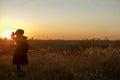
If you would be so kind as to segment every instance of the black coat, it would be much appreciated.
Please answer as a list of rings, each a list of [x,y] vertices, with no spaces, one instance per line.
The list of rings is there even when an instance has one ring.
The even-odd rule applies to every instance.
[[[13,64],[19,65],[19,64],[23,65],[27,65],[28,63],[28,56],[27,58],[28,46],[27,37],[23,36],[20,38],[15,37],[12,39],[14,39],[16,43],[16,47],[15,52],[13,56]]]

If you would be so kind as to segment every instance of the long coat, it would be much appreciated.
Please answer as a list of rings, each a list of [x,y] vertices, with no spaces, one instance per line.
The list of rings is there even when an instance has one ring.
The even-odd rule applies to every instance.
[[[12,39],[14,39],[16,43],[16,47],[15,52],[13,56],[13,64],[19,65],[19,64],[23,65],[27,65],[28,63],[28,56],[27,58],[28,46],[27,37],[23,36],[20,38],[15,37]]]

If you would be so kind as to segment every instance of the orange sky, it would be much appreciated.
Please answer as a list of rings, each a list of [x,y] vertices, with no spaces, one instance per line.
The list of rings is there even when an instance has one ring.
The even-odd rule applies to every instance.
[[[1,0],[0,3],[0,12],[1,10],[0,19],[0,35],[6,31],[7,30],[15,31],[16,29],[21,28],[25,30],[25,35],[29,37],[29,38],[34,37],[40,39],[74,39],[99,38],[103,39],[107,36],[110,39],[120,39],[120,15],[119,17],[120,11],[120,1],[118,0],[93,0],[84,0],[86,1],[80,0]]]

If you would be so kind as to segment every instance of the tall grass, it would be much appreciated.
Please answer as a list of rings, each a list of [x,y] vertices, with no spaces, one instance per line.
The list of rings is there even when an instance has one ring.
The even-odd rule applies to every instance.
[[[119,76],[120,72],[120,48],[118,47],[113,47],[109,46],[105,48],[101,47],[93,46],[89,47],[85,47],[87,44],[84,43],[84,47],[83,49],[79,43],[75,41],[56,42],[52,41],[54,42],[49,41],[47,42],[41,41],[43,42],[37,41],[32,41],[34,42],[30,42],[30,49],[28,55],[29,59],[29,63],[24,69],[24,73],[18,73],[16,70],[15,65],[12,65],[12,55],[14,48],[10,48],[7,52],[9,53],[3,54],[6,52],[2,53],[2,54],[0,57],[0,80],[119,80],[120,78]]]

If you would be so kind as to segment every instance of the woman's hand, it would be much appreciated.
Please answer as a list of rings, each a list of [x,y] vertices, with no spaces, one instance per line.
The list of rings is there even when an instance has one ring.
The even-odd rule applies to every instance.
[[[14,39],[15,33],[13,32],[12,31],[11,38]]]

